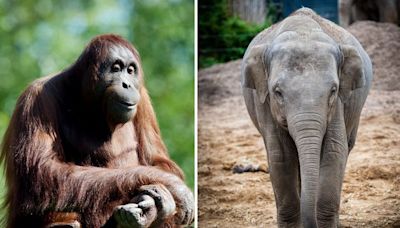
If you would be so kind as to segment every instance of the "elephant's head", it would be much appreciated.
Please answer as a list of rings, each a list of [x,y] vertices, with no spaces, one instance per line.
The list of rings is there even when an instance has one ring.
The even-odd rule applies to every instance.
[[[341,46],[336,43],[323,32],[315,32],[310,35],[302,35],[292,31],[281,33],[270,45],[260,45],[252,47],[245,56],[244,63],[244,79],[242,83],[244,87],[255,89],[259,101],[270,107],[271,113],[276,123],[282,128],[287,130],[295,142],[299,157],[301,180],[301,215],[304,227],[316,227],[316,202],[318,189],[321,146],[328,124],[335,112],[335,108],[338,102],[347,102],[352,90],[362,87],[364,83],[364,79],[362,61],[358,52],[354,47],[345,45]]]

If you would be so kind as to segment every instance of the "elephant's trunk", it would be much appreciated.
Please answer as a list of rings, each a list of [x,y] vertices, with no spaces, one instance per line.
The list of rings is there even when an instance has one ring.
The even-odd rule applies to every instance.
[[[321,115],[317,113],[311,113],[307,112],[294,115],[293,118],[288,119],[288,126],[289,132],[295,142],[298,153],[300,166],[301,188],[301,215],[303,226],[308,228],[317,227],[316,210],[316,205],[319,183],[319,175],[320,161],[321,147],[323,136],[325,133],[325,122]]]

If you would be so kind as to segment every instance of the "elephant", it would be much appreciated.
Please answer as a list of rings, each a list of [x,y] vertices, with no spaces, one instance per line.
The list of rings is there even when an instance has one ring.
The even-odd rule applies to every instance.
[[[371,20],[379,22],[383,22],[392,23],[400,25],[400,0],[339,0],[339,22],[341,26],[346,27],[357,21],[364,20]]]
[[[372,74],[372,66],[370,58],[355,37],[339,26],[321,17],[309,8],[301,8],[280,22],[260,32],[250,43],[244,55],[241,67],[241,84],[244,99],[250,118],[262,137],[266,148],[271,181],[274,192],[277,210],[277,222],[279,227],[337,227],[339,223],[340,196],[347,158],[355,142],[362,109],[371,86]]]

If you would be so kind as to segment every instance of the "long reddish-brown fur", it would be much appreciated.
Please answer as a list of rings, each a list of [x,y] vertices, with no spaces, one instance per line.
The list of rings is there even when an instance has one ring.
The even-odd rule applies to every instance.
[[[157,183],[165,185],[176,199],[179,191],[179,186],[183,185],[183,174],[181,170],[174,162],[170,160],[165,146],[162,140],[156,118],[148,95],[143,83],[143,73],[140,67],[141,85],[140,89],[141,99],[138,105],[136,115],[132,121],[135,130],[133,139],[137,142],[136,152],[139,165],[126,167],[106,167],[108,163],[113,162],[120,158],[107,151],[97,154],[90,154],[87,160],[78,162],[73,152],[67,151],[60,136],[60,130],[66,124],[61,117],[67,110],[62,101],[75,98],[80,83],[86,83],[91,90],[92,82],[82,82],[82,75],[87,74],[92,75],[92,80],[96,80],[96,76],[99,72],[99,64],[106,56],[111,45],[120,45],[130,50],[139,59],[138,53],[131,44],[118,36],[112,35],[103,35],[93,39],[76,62],[69,68],[58,75],[37,80],[30,85],[19,98],[3,141],[1,158],[4,163],[8,189],[5,204],[8,212],[7,227],[39,227],[45,219],[46,214],[56,211],[78,212],[81,216],[81,223],[86,227],[99,227],[104,225],[112,214],[114,208],[118,205],[129,203],[135,193],[135,189],[143,185]],[[178,210],[181,203],[177,202]]]

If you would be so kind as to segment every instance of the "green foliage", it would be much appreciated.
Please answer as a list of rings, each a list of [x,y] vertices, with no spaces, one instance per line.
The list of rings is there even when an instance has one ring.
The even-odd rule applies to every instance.
[[[116,1],[106,0],[82,0],[78,1],[62,0],[58,1],[44,0],[36,0],[16,1],[0,0],[0,61],[0,140],[6,128],[18,97],[27,85],[39,77],[58,72],[66,68],[74,62],[90,39],[98,34],[111,33],[119,34],[131,41],[137,48],[141,54],[148,89],[156,111],[162,133],[172,158],[182,167],[186,175],[189,186],[194,187],[194,53],[194,2],[189,0],[167,0],[138,1],[120,0]]]
[[[145,76],[147,79],[147,86],[151,89],[150,93],[159,121],[162,133],[172,158],[179,163],[181,167],[185,170],[188,182],[192,186],[194,186],[194,111],[194,26],[194,6],[192,1],[172,1],[168,4],[164,1],[137,1],[134,7],[134,11],[142,13],[133,15],[131,19],[132,24],[135,29],[133,32],[133,41],[141,55],[144,66]]]
[[[227,0],[219,0],[215,1],[207,0],[199,1],[199,67],[201,68],[209,66],[216,63],[225,62],[236,59],[242,58],[246,49],[252,38],[265,28],[269,27],[275,19],[274,17],[275,13],[274,8],[271,6],[267,14],[268,15],[263,25],[254,25],[246,22],[236,17],[230,16],[227,11]]]

